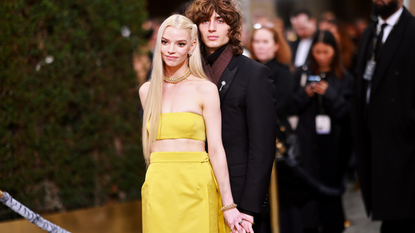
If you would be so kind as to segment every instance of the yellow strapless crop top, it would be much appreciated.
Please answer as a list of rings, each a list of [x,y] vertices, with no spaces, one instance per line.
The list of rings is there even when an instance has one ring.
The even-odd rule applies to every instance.
[[[160,123],[157,136],[157,140],[168,139],[181,139],[179,138],[187,139],[191,139],[195,140],[206,141],[205,125],[203,116],[194,113],[188,112],[174,112],[170,113],[162,113],[160,117],[161,125]],[[148,131],[150,125],[148,121],[147,126]]]

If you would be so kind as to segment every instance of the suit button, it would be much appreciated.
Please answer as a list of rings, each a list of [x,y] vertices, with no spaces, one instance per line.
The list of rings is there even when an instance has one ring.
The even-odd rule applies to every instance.
[[[394,103],[395,101],[394,97],[393,99],[392,97],[391,102]]]
[[[398,76],[399,75],[399,71],[395,71],[395,75]]]

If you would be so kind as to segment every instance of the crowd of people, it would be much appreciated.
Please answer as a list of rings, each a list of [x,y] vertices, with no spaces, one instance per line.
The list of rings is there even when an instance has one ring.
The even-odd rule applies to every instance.
[[[379,20],[370,24],[361,19],[352,24],[342,22],[331,12],[325,12],[316,20],[307,9],[296,10],[290,17],[291,29],[285,31],[280,19],[258,18],[251,30],[242,30],[243,18],[235,1],[194,0],[183,14],[174,15],[154,26],[149,52],[152,63],[144,63],[138,56],[133,60],[140,77],[140,96],[144,110],[143,127],[143,147],[148,168],[143,191],[143,232],[269,232],[269,184],[276,151],[277,132],[282,130],[287,137],[295,136],[299,150],[298,165],[317,185],[313,193],[299,201],[279,199],[290,204],[280,209],[280,233],[339,233],[344,231],[345,216],[342,203],[346,171],[355,167],[367,214],[374,220],[382,221],[381,232],[415,232],[415,19],[403,5],[403,0],[373,0],[373,12]],[[280,182],[279,192],[291,188]],[[320,190],[341,190],[335,194]]]

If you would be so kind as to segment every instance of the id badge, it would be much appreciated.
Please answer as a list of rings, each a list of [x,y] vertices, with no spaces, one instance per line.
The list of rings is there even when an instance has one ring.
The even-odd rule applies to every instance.
[[[317,134],[330,134],[331,130],[331,120],[329,116],[327,115],[317,115],[316,118],[316,130]]]
[[[372,78],[376,67],[376,61],[372,59],[368,61],[366,67],[365,72],[363,76],[365,80],[370,81],[371,81]]]

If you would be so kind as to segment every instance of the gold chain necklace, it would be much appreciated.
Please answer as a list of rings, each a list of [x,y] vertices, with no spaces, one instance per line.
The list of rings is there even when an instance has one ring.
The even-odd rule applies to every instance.
[[[171,83],[176,84],[174,83],[178,83],[184,80],[185,79],[191,74],[190,69],[189,68],[186,73],[184,75],[177,78],[168,78],[164,76],[163,78],[165,82]]]

